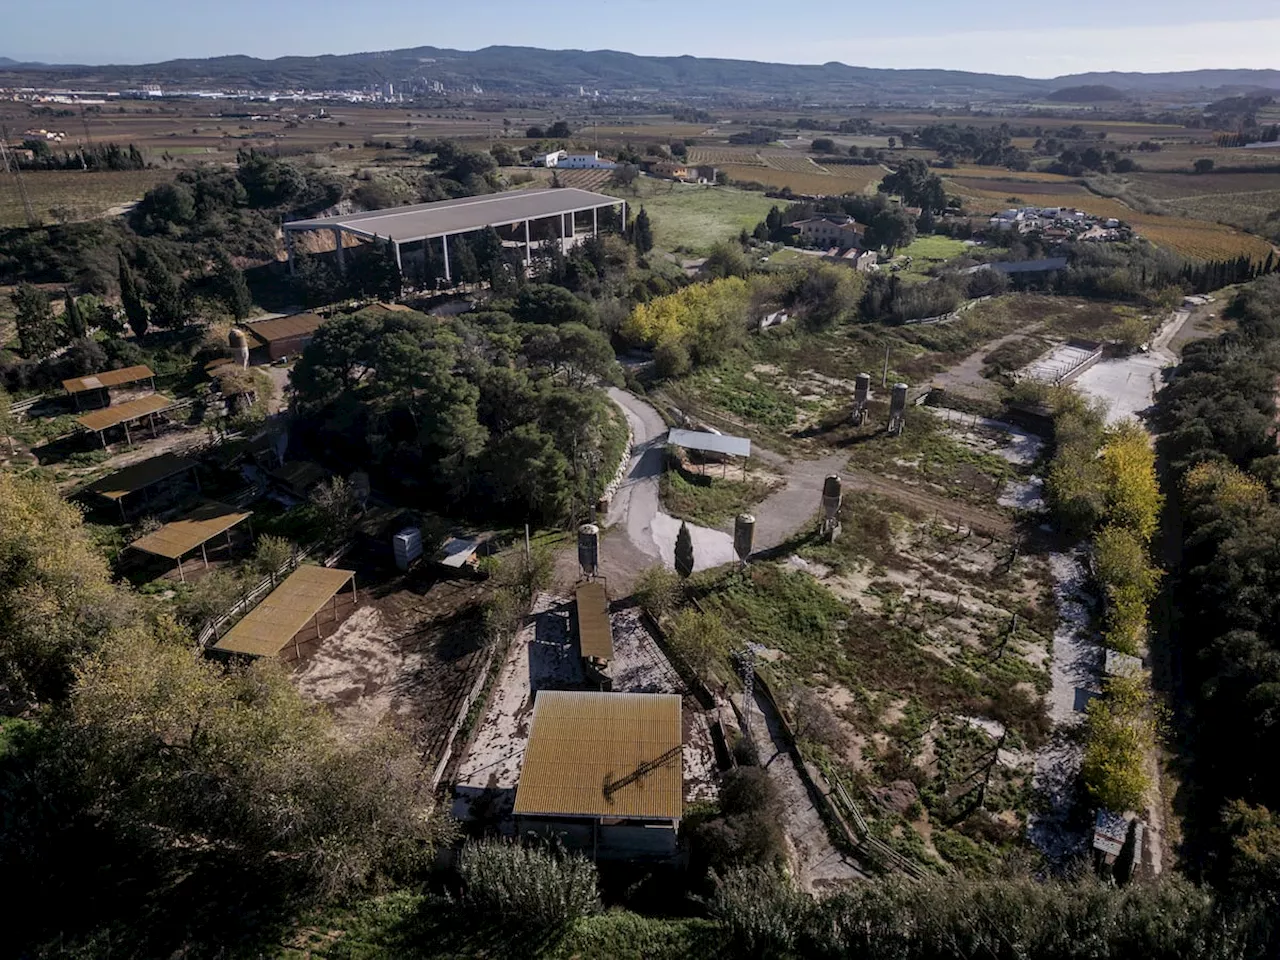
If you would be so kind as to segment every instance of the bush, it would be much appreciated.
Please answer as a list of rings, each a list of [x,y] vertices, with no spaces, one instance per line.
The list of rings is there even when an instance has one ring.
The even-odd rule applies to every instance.
[[[583,857],[541,847],[526,847],[500,840],[467,842],[460,852],[458,870],[463,885],[462,900],[480,916],[505,920],[525,928],[546,931],[565,927],[577,919],[599,911],[601,907],[595,865]]]
[[[677,574],[660,565],[649,568],[641,575],[635,588],[635,595],[641,606],[655,621],[659,621],[677,607],[683,596],[683,583]]]
[[[1155,746],[1155,724],[1145,675],[1131,678],[1114,677],[1107,681],[1103,695],[1089,702],[1082,776],[1090,795],[1097,803],[1115,812],[1141,811],[1145,795],[1150,785],[1145,765],[1146,754]]]

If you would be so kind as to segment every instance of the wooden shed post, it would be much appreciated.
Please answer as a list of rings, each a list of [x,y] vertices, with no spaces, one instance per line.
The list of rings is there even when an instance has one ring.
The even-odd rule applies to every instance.
[[[209,565],[205,543],[202,542],[200,546],[201,551],[205,569],[208,569]]]

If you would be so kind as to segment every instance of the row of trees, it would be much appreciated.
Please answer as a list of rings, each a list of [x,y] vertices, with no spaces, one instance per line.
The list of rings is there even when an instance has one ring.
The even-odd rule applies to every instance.
[[[1280,774],[1272,760],[1280,748],[1280,547],[1280,506],[1276,502],[1280,467],[1275,438],[1275,384],[1280,372],[1280,277],[1268,276],[1238,293],[1226,312],[1238,322],[1236,331],[1186,345],[1175,379],[1160,393],[1161,451],[1177,481],[1183,534],[1181,558],[1175,573],[1180,615],[1175,634],[1194,720],[1195,780],[1199,784],[1200,842],[1217,855],[1200,858],[1219,879],[1225,874],[1276,892],[1280,888]]]

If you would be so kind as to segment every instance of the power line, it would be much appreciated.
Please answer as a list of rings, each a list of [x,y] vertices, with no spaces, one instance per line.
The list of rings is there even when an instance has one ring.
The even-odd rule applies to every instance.
[[[9,134],[7,126],[0,126],[0,157],[4,162],[6,170],[13,176],[21,199],[29,226],[35,227],[40,224],[36,217],[16,158],[11,158],[8,143]]]

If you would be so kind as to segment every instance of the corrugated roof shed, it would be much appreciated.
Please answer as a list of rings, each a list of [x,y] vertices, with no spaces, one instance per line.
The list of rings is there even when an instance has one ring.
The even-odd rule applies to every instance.
[[[531,733],[519,780],[514,810],[517,815],[678,820],[682,814],[683,786],[681,700],[678,695],[544,691],[537,693]]]
[[[103,372],[99,374],[69,379],[62,381],[63,387],[70,393],[74,393],[122,385],[152,378],[155,374],[147,365],[137,365],[116,370]]]
[[[215,645],[214,649],[263,657],[276,656],[322,607],[354,577],[354,571],[315,566],[301,566],[236,625]]]
[[[608,607],[608,598],[604,584],[598,580],[579,584],[575,591],[577,623],[582,657],[612,662],[614,656],[613,640]]]
[[[750,457],[751,443],[749,439],[706,432],[698,432],[673,428],[668,433],[668,444],[689,449],[743,457]]]
[[[326,322],[326,318],[313,314],[298,314],[292,316],[277,318],[243,325],[244,328],[264,345],[269,345],[274,342],[312,335]]]
[[[211,501],[202,505],[182,519],[166,524],[158,530],[131,543],[133,548],[158,556],[176,560],[218,535],[230,529],[251,516],[251,512],[238,510],[226,504]]]
[[[195,461],[169,453],[132,465],[94,483],[87,489],[109,499],[117,500],[195,467]]]
[[[128,402],[92,411],[77,418],[77,422],[85,429],[96,432],[100,432],[109,428],[163,411],[174,405],[175,401],[161,394],[152,394]]]

